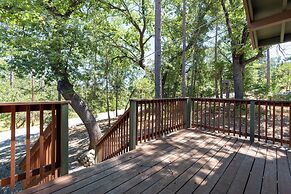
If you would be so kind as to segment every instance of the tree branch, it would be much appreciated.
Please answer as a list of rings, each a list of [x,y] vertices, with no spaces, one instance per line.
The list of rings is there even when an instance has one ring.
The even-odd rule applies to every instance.
[[[256,53],[258,54],[250,58],[243,61],[243,64],[244,66],[262,57],[263,55],[263,50],[261,49],[260,48],[258,53]]]
[[[115,5],[105,1],[101,0],[98,1],[101,3],[107,5],[109,9],[113,9],[116,10],[123,12],[127,11],[125,10],[127,9],[123,9]]]
[[[80,5],[85,1],[81,0],[71,0],[70,3],[70,5],[68,9],[65,13],[60,13],[58,9],[54,6],[52,6],[50,5],[51,1],[46,2],[48,3],[43,3],[43,5],[45,8],[47,10],[55,16],[65,18],[69,18],[79,5]]]

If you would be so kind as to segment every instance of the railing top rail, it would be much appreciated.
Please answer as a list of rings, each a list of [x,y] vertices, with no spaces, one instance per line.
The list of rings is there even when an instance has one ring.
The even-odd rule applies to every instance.
[[[148,99],[130,99],[130,101],[143,102],[148,102],[157,101],[172,100],[184,100],[189,99],[187,97],[183,98],[182,97],[180,98],[162,98]]]
[[[102,141],[103,143],[103,141],[109,134],[113,132],[118,125],[122,119],[124,119],[127,115],[128,117],[128,115],[130,111],[130,109],[128,109],[123,115],[118,118],[118,119],[111,127],[98,141],[96,145],[97,147]]]
[[[6,103],[0,103],[0,113],[10,113],[11,111],[11,107],[15,107],[15,112],[25,112],[27,109],[28,106],[30,109],[30,111],[39,111],[40,109],[40,105],[44,106],[43,107],[43,110],[52,110],[52,106],[55,105],[63,105],[68,104],[71,102],[69,101],[54,101],[52,102],[28,102],[10,103],[12,102]]]
[[[54,105],[61,104],[67,104],[71,102],[69,101],[45,101],[43,102],[2,102],[1,101],[0,106],[21,106],[25,105],[23,106],[34,105],[47,105],[56,104]]]
[[[206,100],[211,101],[227,101],[234,102],[234,101],[238,102],[242,102],[251,103],[249,102],[253,101],[257,104],[258,103],[260,103],[265,104],[263,103],[274,104],[274,103],[277,104],[290,105],[291,103],[291,101],[285,101],[275,100],[277,101],[271,100],[264,100],[248,99],[235,99],[233,98],[229,99],[213,98],[190,98],[193,100],[203,100],[208,101]]]

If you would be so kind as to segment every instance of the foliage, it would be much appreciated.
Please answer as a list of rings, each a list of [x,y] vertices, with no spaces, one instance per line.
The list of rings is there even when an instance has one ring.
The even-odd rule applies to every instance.
[[[77,94],[88,104],[90,109],[94,114],[106,111],[108,98],[110,110],[121,109],[127,106],[129,98],[154,98],[153,49],[154,10],[153,1],[147,0],[138,1],[126,0],[93,1],[89,0],[78,1],[72,0],[32,1],[2,0],[0,4],[0,77],[1,81],[0,90],[0,101],[31,101],[31,76],[35,77],[35,100],[57,100],[57,82],[64,77],[68,78]],[[242,39],[242,32],[246,27],[245,17],[242,2],[237,0],[226,2],[233,31],[230,38],[225,21],[225,16],[219,1],[187,1],[187,34],[186,63],[187,83],[189,96],[215,97],[215,80],[233,80],[232,61],[232,53],[244,53],[242,58],[247,59],[254,56],[255,52],[251,49],[249,39],[242,45],[231,42]],[[164,0],[162,4],[162,83],[163,97],[181,97],[182,35],[182,0]],[[249,97],[288,99],[284,94],[291,91],[290,68],[291,64],[287,61],[282,64],[274,61],[271,68],[272,75],[271,87],[267,88],[265,79],[266,65],[264,60],[254,61],[245,67],[243,75],[245,92]],[[9,76],[10,72],[15,72],[14,87],[10,86]],[[218,55],[215,61],[215,36],[217,40]],[[231,82],[231,92],[235,91]],[[218,34],[214,33],[217,26]]]

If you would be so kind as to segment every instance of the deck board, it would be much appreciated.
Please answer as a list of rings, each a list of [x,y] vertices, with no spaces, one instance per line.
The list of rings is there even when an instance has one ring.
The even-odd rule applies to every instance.
[[[171,134],[161,139],[139,145],[137,149],[101,163],[93,167],[82,170],[41,185],[23,191],[20,193],[74,193],[78,194],[85,193],[169,193],[195,193],[199,194],[206,193],[255,193],[291,193],[290,152],[268,144],[262,143],[255,143],[250,145],[248,141],[231,136],[192,129],[185,129]]]
[[[253,167],[252,171],[250,172],[250,176],[248,182],[246,186],[245,193],[252,194],[260,194],[262,183],[265,166],[265,162],[267,151],[267,147],[263,145],[263,146],[260,147],[260,149],[257,154]]]

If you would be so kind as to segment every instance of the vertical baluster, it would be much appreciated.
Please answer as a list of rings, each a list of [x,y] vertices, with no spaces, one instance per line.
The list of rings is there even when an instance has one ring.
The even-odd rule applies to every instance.
[[[177,119],[177,129],[179,129],[180,125],[180,104],[178,99],[176,102],[176,107],[177,107],[176,111]]]
[[[169,100],[169,115],[170,127],[169,128],[171,132],[172,129],[172,102],[173,101]]]
[[[156,116],[155,129],[158,137],[160,137],[159,128],[159,121],[160,113],[159,100],[156,100],[156,113],[155,111]]]
[[[273,137],[272,135],[273,139],[273,145],[275,142],[275,121],[276,117],[275,110],[275,103],[273,103]]]
[[[260,129],[261,125],[260,127],[261,123],[261,103],[262,102],[258,101],[258,141],[260,141],[261,136]]]
[[[268,104],[266,101],[265,110],[265,141],[267,144],[268,134]]]
[[[202,109],[203,105],[203,101],[201,98],[201,100],[200,103],[201,101],[200,108],[200,126],[201,130],[203,126],[203,114],[201,113],[203,113]]]
[[[151,106],[151,102],[149,102],[148,107],[148,141],[152,140],[150,138],[150,134],[153,132],[151,131],[150,130],[150,122],[151,124],[150,119]]]
[[[230,106],[231,104],[229,99],[228,101],[227,107],[228,111],[228,135],[230,135]]]
[[[55,178],[56,171],[55,173],[55,150],[56,152],[55,148],[56,142],[55,143],[56,135],[56,112],[55,105],[52,105],[52,126],[51,143],[51,153],[52,169],[52,174]]]
[[[171,131],[172,127],[172,102],[173,101],[169,100],[169,133]]]
[[[192,123],[191,124],[194,129],[195,125],[195,100],[191,101],[193,102],[192,105]]]
[[[178,105],[178,119],[179,117],[178,122],[178,129],[180,129],[182,125],[181,126],[182,122],[182,117],[181,110],[182,112],[181,100],[179,100],[177,101]]]
[[[114,147],[114,143],[113,134],[112,132],[110,135],[110,149],[111,147],[109,154],[108,153],[107,157],[112,155]]]
[[[169,128],[169,104],[168,100],[165,101],[166,105],[165,110],[166,111],[165,115],[166,119],[166,134],[168,132]]]
[[[199,109],[198,111],[199,107],[199,100],[197,100],[196,107],[196,128],[198,128],[199,124],[198,122],[199,112],[198,113]]]
[[[245,138],[247,138],[247,134],[248,122],[248,102],[244,103],[246,104],[246,114],[245,123],[246,121],[245,126]]]
[[[143,121],[143,115],[142,117],[143,113],[143,104],[141,101],[140,106],[140,135],[139,133],[140,137],[140,143],[142,143],[142,133],[143,129],[142,131],[143,125],[142,127]]]
[[[210,98],[209,101],[209,116],[208,114],[209,120],[209,129],[211,129],[211,113],[212,109],[211,105],[212,103]]]
[[[177,131],[178,127],[179,116],[178,113],[178,105],[176,100],[174,100],[174,108],[175,106],[174,110],[176,118],[175,119],[175,128]]]
[[[221,108],[220,99],[218,99],[218,131],[221,131],[220,124],[220,116],[221,112],[220,114],[221,109],[220,111]]]
[[[140,114],[139,113],[139,103],[137,100],[136,105],[136,134],[135,132],[136,140],[136,146],[138,143],[138,136],[139,132],[138,134],[139,131],[138,126],[139,128],[139,123],[138,123],[140,119],[139,118]],[[131,133],[128,133],[128,137],[130,134]],[[129,138],[127,142],[129,143]],[[128,149],[129,151],[129,148]]]
[[[108,138],[109,143],[108,141],[109,145],[109,149],[106,156],[106,159],[108,155],[111,155],[112,151],[112,142],[111,133]]]
[[[153,101],[152,106],[152,137],[153,139],[156,138],[156,133],[154,125],[154,121],[155,107],[155,101]]]
[[[207,100],[205,101],[204,112],[204,127],[207,128]]]
[[[289,106],[289,148],[291,148],[291,103]]]
[[[121,124],[121,128],[120,141],[120,152],[121,154],[124,153],[124,144],[125,140],[124,142],[125,132],[125,121],[126,117],[125,116],[122,120]]]
[[[144,128],[143,126],[144,130],[143,133],[144,131],[144,142],[146,142],[147,135],[146,131],[147,133],[146,129],[147,125],[146,127],[147,123],[146,120],[147,122],[147,111],[146,113],[147,109],[147,104],[145,101],[144,108]]]
[[[281,107],[281,145],[283,145],[283,114],[284,108],[283,110],[284,107],[282,102]]]
[[[176,130],[175,129],[176,123],[175,118],[176,120],[176,116],[175,112],[176,114],[175,107],[175,102],[172,98],[172,116],[173,126],[172,131]]]
[[[128,117],[126,127],[127,128],[126,130],[127,136],[126,134],[127,141],[126,139],[127,146],[126,144],[127,148],[127,151],[129,151],[129,139],[130,131],[129,133],[130,127],[129,128],[130,124],[130,117],[128,114]],[[138,142],[139,141],[136,141],[136,145]],[[137,132],[136,135],[137,137]],[[137,110],[136,112],[138,112]],[[137,124],[136,126],[138,126]]]
[[[233,112],[234,120],[233,123],[234,121],[233,130],[233,134],[235,137],[236,131],[236,102],[234,99],[234,103]]]
[[[175,119],[176,116],[175,115],[176,112],[175,111],[175,102],[172,98],[172,131],[176,130],[175,129],[176,122],[175,121],[176,117]]]
[[[128,150],[128,143],[129,145],[128,141],[129,143],[128,138],[128,133],[129,135],[128,131],[129,121],[129,117],[127,116],[125,124],[125,152],[129,151]]]
[[[30,183],[30,168],[31,170],[30,163],[31,165],[30,159],[31,161],[30,154],[30,106],[28,106],[30,105],[26,106],[26,187],[28,187]]]
[[[153,102],[155,107],[153,114],[154,114],[154,127],[155,139],[157,139],[159,135],[158,132],[158,128],[157,130],[158,122],[157,124],[158,120],[158,101],[156,100]]]
[[[43,109],[43,105],[40,105],[40,133],[40,146],[39,150],[40,158],[40,179],[41,181],[44,177],[44,135],[43,130],[44,120]]]
[[[11,153],[10,170],[10,188],[13,189],[14,189],[15,185],[15,142],[15,126],[16,108],[15,106],[11,106],[11,124],[10,128],[11,132],[11,149],[10,147]]]
[[[127,128],[128,117],[126,116],[124,120],[123,127],[123,146],[124,154],[126,152],[127,144],[126,140],[127,132],[126,134]]]
[[[239,107],[240,111],[239,112],[239,137],[241,137],[242,131],[242,126],[241,128],[242,122],[242,103],[240,100]]]
[[[223,134],[225,131],[225,100],[223,100],[223,107],[222,118],[222,122]]]
[[[111,157],[114,156],[115,148],[116,144],[115,141],[116,143],[115,138],[115,133],[113,130],[112,135],[112,144],[113,142],[112,146]]]
[[[214,106],[213,104],[214,108],[213,121],[214,122],[213,126],[214,132],[216,129],[216,101],[214,98]]]

